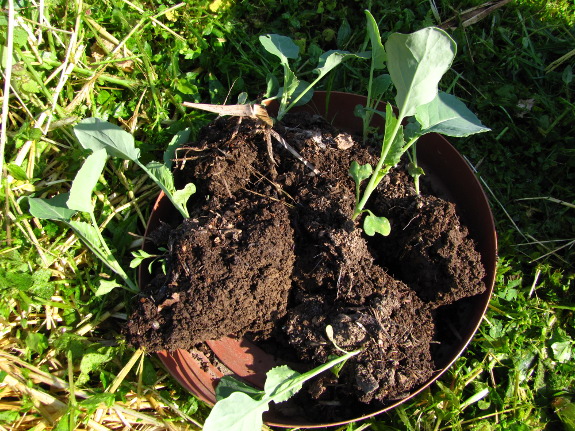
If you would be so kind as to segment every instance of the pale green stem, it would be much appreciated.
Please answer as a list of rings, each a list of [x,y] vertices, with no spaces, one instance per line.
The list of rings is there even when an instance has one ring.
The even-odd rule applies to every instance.
[[[189,214],[185,205],[180,204],[174,201],[174,199],[172,191],[168,190],[158,178],[143,164],[138,160],[133,160],[160,188],[166,195],[172,203],[184,218],[189,218]]]
[[[361,350],[354,350],[356,351],[349,352],[333,360],[307,372],[300,375],[299,378],[293,379],[289,382],[288,386],[281,386],[280,389],[283,393],[292,391],[296,390],[300,387],[303,382],[309,380],[340,363],[346,361],[353,356],[361,352]],[[267,403],[271,399],[278,394],[269,394],[269,398],[262,400],[262,401]]]
[[[379,174],[384,164],[385,159],[400,128],[402,126],[403,116],[400,116],[394,128],[388,141],[383,143],[382,150],[379,161],[372,174],[363,194],[362,198],[355,207],[354,212],[351,219],[354,220],[362,213],[363,209],[372,193],[384,176]]]
[[[314,87],[325,75],[326,74],[320,74],[312,83],[308,85],[308,87],[295,98],[282,112],[278,114],[278,121],[280,121],[287,113],[292,107],[296,105],[298,101]],[[283,94],[282,96],[282,104],[283,102]],[[284,93],[285,95],[285,90]]]
[[[130,290],[137,292],[139,290],[138,288],[125,272],[109,248],[102,235],[95,217],[93,211],[89,213],[91,221],[97,233],[101,248],[105,253],[104,257],[103,262],[121,277],[125,281],[128,286]]]
[[[375,69],[373,63],[373,59],[370,68],[370,73],[368,87],[367,101],[363,119],[363,141],[365,145],[367,139],[367,135],[370,122],[373,115],[369,110],[372,106],[371,105],[372,98],[371,98],[373,78],[374,71]]]

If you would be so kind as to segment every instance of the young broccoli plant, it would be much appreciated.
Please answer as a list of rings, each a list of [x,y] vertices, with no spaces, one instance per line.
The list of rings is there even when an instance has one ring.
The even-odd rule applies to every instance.
[[[378,217],[364,207],[377,186],[389,171],[398,164],[403,154],[410,149],[421,136],[433,132],[455,137],[462,137],[490,130],[455,96],[437,90],[439,81],[452,64],[456,51],[456,44],[446,32],[438,28],[429,27],[410,34],[391,34],[385,45],[385,54],[379,53],[386,58],[387,66],[392,82],[396,90],[395,102],[398,110],[397,116],[391,104],[387,103],[385,114],[385,127],[379,159],[376,166],[363,165],[353,162],[349,171],[356,184],[356,202],[352,218],[354,220],[363,213],[368,213],[364,220],[364,230],[369,236],[377,233],[388,235],[390,231],[389,221],[384,217]],[[368,180],[362,194],[361,185],[364,180]],[[413,173],[421,174],[414,165]]]
[[[62,222],[67,224],[81,241],[111,270],[123,279],[129,291],[138,292],[138,287],[123,269],[108,246],[102,235],[95,217],[91,195],[103,170],[107,155],[105,149],[98,149],[88,156],[74,179],[69,193],[61,193],[50,199],[34,198],[28,198],[29,210],[32,216],[42,219],[48,219]],[[88,214],[90,222],[71,219],[79,211]]]
[[[290,67],[289,60],[297,60],[299,56],[299,48],[290,37],[274,34],[261,35],[259,39],[266,51],[278,58],[283,68],[283,87],[278,88],[279,84],[268,86],[268,93],[273,94],[268,100],[280,99],[278,113],[276,120],[270,117],[264,104],[252,103],[245,103],[247,97],[242,92],[242,101],[235,105],[219,105],[184,102],[184,106],[203,110],[221,115],[236,116],[241,119],[246,117],[258,120],[260,124],[265,126],[264,134],[267,145],[268,156],[273,166],[275,162],[272,153],[272,137],[278,142],[296,158],[316,174],[320,173],[311,164],[301,157],[299,153],[277,132],[273,128],[275,120],[281,121],[288,112],[293,107],[307,103],[313,95],[313,87],[333,69],[346,60],[353,57],[362,58],[368,58],[368,54],[354,54],[347,51],[331,50],[324,53],[319,57],[318,66],[312,72],[318,75],[311,83],[298,79]]]
[[[277,120],[281,121],[288,111],[295,106],[307,103],[312,98],[314,86],[322,79],[333,69],[346,60],[353,57],[362,58],[367,58],[367,54],[356,54],[340,50],[331,50],[324,53],[320,56],[317,68],[312,71],[318,75],[311,83],[298,79],[295,74],[291,69],[289,63],[289,59],[299,59],[299,48],[291,38],[275,34],[261,35],[259,39],[263,47],[271,54],[278,57],[283,68],[283,87],[279,88],[277,95],[273,96],[274,99],[278,98],[280,102],[278,112]]]
[[[74,129],[75,134],[83,148],[92,150],[91,154],[87,157],[74,179],[69,193],[63,193],[49,199],[29,198],[29,209],[32,216],[42,219],[48,219],[66,223],[78,237],[106,266],[123,279],[130,291],[137,292],[138,288],[119,263],[103,238],[95,216],[92,193],[103,171],[108,156],[114,156],[133,161],[141,167],[161,188],[172,201],[183,217],[189,217],[185,205],[187,200],[195,191],[194,184],[189,184],[181,190],[176,190],[170,168],[171,160],[170,154],[174,147],[181,145],[185,136],[182,132],[176,136],[164,156],[164,163],[152,162],[145,166],[139,161],[139,150],[135,147],[133,137],[116,125],[94,118],[89,118],[80,122]],[[90,222],[72,219],[78,211],[88,214]]]
[[[304,382],[313,378],[325,371],[342,364],[354,355],[358,354],[362,350],[356,350],[337,357],[305,373],[301,374],[284,365],[272,368],[266,375],[266,380],[263,391],[254,388],[228,376],[222,378],[216,389],[217,402],[207,418],[203,427],[203,431],[258,431],[262,429],[262,414],[269,409],[270,402],[280,403],[289,399],[301,389]]]

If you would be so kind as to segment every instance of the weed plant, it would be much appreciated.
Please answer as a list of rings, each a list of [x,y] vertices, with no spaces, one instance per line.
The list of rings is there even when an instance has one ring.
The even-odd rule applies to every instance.
[[[266,77],[282,75],[278,64],[259,46],[258,35],[274,33],[291,35],[300,49],[301,58],[289,66],[302,78],[317,65],[319,54],[334,48],[358,53],[368,48],[363,10],[370,8],[384,40],[392,32],[412,32],[431,25],[443,27],[458,44],[458,56],[440,83],[440,90],[458,97],[494,132],[455,140],[457,147],[476,170],[491,201],[497,222],[500,256],[494,297],[480,330],[467,352],[436,385],[402,406],[366,422],[340,428],[347,430],[494,430],[571,429],[575,427],[573,344],[575,212],[575,119],[573,67],[575,10],[571,1],[517,0],[479,16],[481,9],[466,13],[480,1],[455,2],[444,0],[358,1],[196,1],[192,2],[108,0],[93,2],[54,0],[50,2],[5,1],[0,18],[2,59],[2,99],[0,223],[0,424],[8,430],[53,429],[198,429],[210,410],[186,392],[164,372],[153,355],[126,346],[120,334],[133,293],[114,287],[124,282],[102,265],[64,224],[30,217],[26,197],[48,198],[67,191],[87,154],[76,142],[71,126],[87,116],[110,120],[135,135],[142,165],[159,159],[176,133],[189,127],[192,138],[213,116],[199,111],[182,109],[182,102],[222,103],[248,91],[251,100],[266,96]],[[101,235],[130,278],[136,278],[129,266],[130,251],[138,248],[156,188],[131,161],[109,159],[95,186],[92,201]],[[352,58],[328,76],[319,88],[364,93],[370,65]]]

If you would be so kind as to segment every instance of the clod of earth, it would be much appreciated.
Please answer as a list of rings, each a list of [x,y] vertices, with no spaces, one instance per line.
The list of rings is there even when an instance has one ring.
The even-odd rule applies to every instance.
[[[198,191],[190,201],[190,220],[170,219],[150,239],[169,250],[166,275],[159,272],[143,288],[127,326],[126,335],[131,344],[154,350],[192,349],[201,342],[227,335],[246,336],[272,349],[274,354],[293,361],[321,363],[338,352],[325,335],[326,325],[332,325],[336,344],[347,350],[362,348],[363,352],[349,360],[338,377],[326,374],[310,383],[296,397],[296,408],[314,401],[326,415],[333,414],[333,407],[352,397],[364,403],[384,403],[401,397],[430,378],[440,365],[435,362],[433,352],[439,342],[437,328],[447,326],[437,319],[453,314],[440,312],[451,303],[484,291],[483,270],[476,248],[456,214],[454,205],[430,194],[424,181],[422,197],[416,195],[411,178],[400,164],[376,190],[369,207],[388,217],[392,225],[392,235],[369,238],[351,220],[355,200],[353,180],[346,174],[352,161],[372,164],[376,153],[347,134],[337,131],[318,116],[289,114],[277,128],[282,137],[321,172],[317,176],[280,147],[274,148],[275,167],[271,165],[264,136],[256,132],[254,120],[219,119],[204,129],[197,143],[179,152],[178,183],[195,182]]]

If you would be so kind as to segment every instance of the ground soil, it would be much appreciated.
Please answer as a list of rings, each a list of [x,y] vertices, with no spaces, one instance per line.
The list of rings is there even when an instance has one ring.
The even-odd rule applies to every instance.
[[[198,190],[189,204],[191,219],[164,225],[150,236],[157,246],[167,248],[166,275],[159,275],[146,284],[125,331],[130,343],[153,350],[189,349],[200,342],[228,335],[247,336],[287,359],[321,364],[338,352],[324,332],[327,325],[333,326],[335,344],[344,349],[364,349],[344,366],[338,379],[327,373],[307,386],[301,397],[332,410],[343,399],[356,399],[364,403],[382,403],[401,398],[430,378],[438,367],[438,344],[450,345],[447,336],[438,337],[437,328],[450,327],[449,319],[457,318],[451,304],[484,291],[484,271],[472,240],[460,222],[453,204],[427,193],[424,182],[422,196],[415,195],[413,182],[402,165],[395,168],[374,193],[369,208],[378,215],[388,216],[393,230],[389,237],[367,237],[351,219],[354,202],[354,183],[347,173],[351,161],[374,163],[374,152],[347,134],[338,132],[322,119],[308,114],[291,116],[274,129],[320,172],[316,174],[275,142],[270,153],[264,129],[250,119],[220,118],[203,130],[197,143],[178,151],[178,183],[194,182]]]

